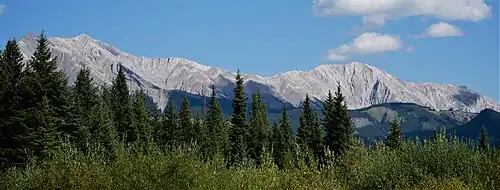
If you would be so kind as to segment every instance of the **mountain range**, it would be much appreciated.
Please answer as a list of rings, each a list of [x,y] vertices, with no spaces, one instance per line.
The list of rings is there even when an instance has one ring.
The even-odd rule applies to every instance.
[[[405,82],[376,67],[358,62],[353,62],[345,64],[330,64],[320,65],[310,71],[290,71],[267,77],[251,74],[241,74],[245,80],[245,91],[249,94],[260,90],[265,102],[270,109],[279,110],[284,105],[291,107],[298,107],[307,93],[314,99],[316,107],[321,106],[320,101],[326,97],[329,90],[336,90],[337,81],[342,85],[342,92],[346,97],[347,106],[351,109],[359,109],[378,104],[389,103],[413,103],[436,110],[455,110],[477,113],[488,108],[493,110],[500,111],[500,105],[491,99],[476,92],[464,86],[445,84]],[[200,96],[210,95],[210,85],[215,85],[219,98],[229,100],[233,97],[234,80],[236,73],[220,68],[206,66],[184,58],[152,58],[138,57],[122,51],[115,47],[95,39],[87,35],[84,34],[69,38],[53,37],[49,39],[53,56],[57,57],[60,69],[64,70],[68,75],[70,84],[74,81],[80,68],[85,67],[90,68],[95,81],[110,85],[120,66],[125,70],[129,86],[132,90],[142,88],[160,108],[164,108],[169,98],[177,92]],[[31,33],[19,39],[19,45],[26,59],[32,56],[37,44],[37,36]]]

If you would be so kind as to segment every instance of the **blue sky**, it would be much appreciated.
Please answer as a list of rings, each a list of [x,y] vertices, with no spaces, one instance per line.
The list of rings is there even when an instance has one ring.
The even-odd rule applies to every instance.
[[[239,69],[243,72],[269,76],[289,70],[309,70],[321,64],[340,64],[355,60],[375,66],[406,81],[446,83],[465,85],[498,101],[500,81],[499,52],[499,2],[490,0],[428,0],[429,4],[415,0],[310,0],[306,1],[274,0],[153,0],[147,1],[119,0],[52,0],[48,1],[30,0],[0,0],[0,25],[0,42],[4,43],[11,37],[19,38],[29,32],[40,32],[43,27],[49,36],[70,37],[84,33],[138,56],[153,57],[185,57],[203,64],[233,70]]]

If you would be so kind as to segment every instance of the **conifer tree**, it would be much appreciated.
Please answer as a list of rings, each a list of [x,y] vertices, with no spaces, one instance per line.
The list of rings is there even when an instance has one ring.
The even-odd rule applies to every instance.
[[[102,91],[99,95],[99,100],[96,105],[91,108],[88,131],[89,131],[91,142],[96,144],[101,145],[105,148],[104,150],[109,154],[107,155],[112,155],[117,145],[117,134],[113,120],[111,116],[112,112],[109,106],[106,104],[105,99],[107,98]]]
[[[22,152],[23,143],[22,139],[27,137],[27,134],[19,123],[21,119],[20,116],[21,109],[20,83],[22,79],[23,71],[23,58],[16,40],[9,40],[6,45],[4,51],[0,51],[0,168],[3,166],[10,167],[11,163],[17,163],[24,162],[25,155]]]
[[[179,121],[182,132],[182,138],[184,143],[189,143],[193,142],[196,138],[197,134],[192,121],[192,117],[190,111],[189,102],[187,98],[188,97],[184,97],[180,108],[179,115]]]
[[[312,149],[314,156],[315,160],[316,158],[317,163],[322,164],[325,154],[325,148],[323,142],[324,135],[324,131],[321,125],[318,112],[317,114],[316,112],[312,126],[311,144],[309,145],[310,149]]]
[[[489,150],[489,141],[486,129],[487,128],[483,127],[482,130],[479,142],[479,146],[480,150],[486,151]]]
[[[326,133],[325,142],[328,146],[331,151],[340,156],[344,154],[352,145],[352,140],[354,133],[354,129],[353,129],[350,116],[348,115],[348,111],[344,96],[342,95],[340,83],[339,83],[334,97],[329,93],[328,97],[324,104],[324,113],[325,117],[324,121],[324,125]]]
[[[112,109],[114,113],[114,124],[115,124],[120,138],[126,138],[126,142],[131,142],[135,140],[134,136],[133,134],[134,130],[132,126],[132,115],[131,102],[128,85],[127,87],[125,74],[122,66],[120,65],[117,77],[115,79],[111,88],[111,99]]]
[[[165,110],[164,117],[162,124],[161,141],[164,144],[172,144],[179,143],[180,137],[182,135],[182,131],[180,130],[180,126],[178,122],[178,117],[176,112],[176,108],[174,102],[170,100]]]
[[[393,149],[399,148],[403,145],[403,141],[404,142],[402,133],[401,126],[398,120],[395,118],[390,124],[390,131],[388,136],[385,140],[385,145],[391,148],[395,148]]]
[[[272,131],[272,151],[275,164],[277,165],[281,168],[283,167],[285,146],[284,143],[285,142],[284,133],[282,129],[278,124],[279,123],[274,122],[273,124]]]
[[[89,128],[91,124],[90,122],[90,118],[93,113],[92,112],[95,106],[99,105],[99,99],[98,90],[93,81],[90,70],[85,67],[78,72],[73,88],[72,88],[69,106],[68,120],[66,122],[63,126],[63,130],[69,138],[77,142],[81,149],[88,144],[90,139]]]
[[[288,116],[286,107],[284,105],[283,107],[282,116],[280,124],[281,129],[282,127],[283,132],[283,136],[284,136],[286,149],[289,150],[292,148],[293,140],[293,135],[291,125],[291,123]]]
[[[270,131],[269,122],[267,116],[267,108],[263,102],[260,91],[258,91],[252,95],[252,104],[251,111],[250,128],[249,155],[252,159],[256,161],[257,165],[261,163],[261,158],[265,150],[268,145],[267,143],[269,140],[269,129]]]
[[[29,114],[25,115],[25,126],[34,126],[33,128],[29,128],[29,135],[28,142],[30,142],[31,155],[36,156],[45,156],[52,151],[57,149],[60,145],[59,136],[59,132],[56,127],[57,120],[47,97],[43,97],[36,107],[30,108],[26,111]]]
[[[272,132],[273,130],[272,142],[273,154],[274,160],[278,167],[282,169],[290,166],[292,161],[291,155],[292,151],[292,136],[291,125],[288,117],[287,112],[285,107],[283,107],[282,117],[279,125],[274,122]]]
[[[248,126],[245,114],[246,112],[246,106],[245,101],[246,101],[243,84],[243,79],[238,71],[236,78],[236,86],[234,89],[234,97],[232,106],[233,110],[231,121],[232,125],[230,135],[229,133],[230,148],[230,152],[229,165],[237,165],[241,164],[246,160],[247,156],[247,148],[248,130]]]
[[[311,135],[312,137],[312,126],[314,121],[314,117],[310,102],[309,96],[307,93],[306,96],[305,100],[302,104],[302,109],[301,111],[299,121],[300,119],[300,124],[298,130],[298,141],[301,146],[308,146],[311,144],[312,140]]]
[[[67,97],[68,99],[67,77],[63,71],[58,70],[56,61],[52,57],[49,47],[48,40],[42,32],[38,40],[38,45],[31,59],[28,64],[28,68],[24,72],[25,74],[21,82],[21,86],[23,117],[23,124],[26,128],[25,130],[31,133],[29,142],[33,142],[32,147],[33,155],[43,155],[47,152],[58,147],[59,128],[64,124],[67,119],[68,109]]]
[[[33,96],[34,100],[30,106],[37,106],[36,104],[42,101],[43,98],[46,97],[48,104],[54,112],[55,119],[57,117],[56,125],[58,126],[66,119],[68,111],[68,96],[67,77],[65,73],[58,69],[56,59],[52,57],[51,51],[49,47],[49,43],[47,38],[42,31],[37,41],[38,45],[28,65],[29,69],[27,74],[30,82],[30,90]]]
[[[212,93],[210,99],[208,112],[205,119],[206,128],[207,136],[205,143],[206,150],[205,152],[209,158],[212,158],[215,154],[222,153],[225,139],[223,135],[224,130],[225,126],[222,113],[219,102],[217,98],[215,86],[211,86]]]
[[[134,138],[141,141],[142,142],[147,143],[151,143],[153,139],[152,138],[152,130],[150,121],[148,113],[148,109],[146,103],[146,95],[143,90],[139,90],[135,92],[135,94],[132,111],[133,109],[133,129],[136,130],[132,133]]]

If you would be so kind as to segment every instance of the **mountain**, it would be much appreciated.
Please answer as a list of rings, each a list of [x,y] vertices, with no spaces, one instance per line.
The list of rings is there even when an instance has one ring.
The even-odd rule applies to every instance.
[[[346,97],[347,103],[350,109],[358,109],[377,104],[395,102],[414,103],[440,110],[456,109],[471,112],[478,112],[486,108],[500,110],[500,105],[488,98],[479,94],[464,86],[405,82],[375,67],[357,62],[345,64],[321,65],[309,71],[292,71],[281,73],[271,77],[265,77],[249,74],[243,74],[245,81],[246,90],[248,94],[260,89],[265,102],[272,109],[278,109],[284,105],[298,106],[308,92],[316,101],[314,105],[320,105],[318,100],[323,100],[330,89],[335,89],[338,80],[341,84],[343,93]],[[87,35],[83,34],[72,38],[53,37],[49,39],[53,55],[57,57],[61,69],[68,73],[70,84],[74,81],[77,71],[84,66],[90,68],[95,79],[103,84],[110,84],[120,66],[126,70],[128,82],[132,89],[143,88],[150,97],[162,108],[166,105],[170,91],[183,91],[191,94],[206,95],[210,93],[209,86],[214,84],[218,90],[218,97],[232,99],[235,73],[227,70],[202,65],[183,58],[152,58],[138,57],[122,51],[113,46],[94,39]],[[31,33],[21,38],[19,42],[20,47],[25,57],[30,57],[36,47],[36,36]]]
[[[478,114],[475,118],[463,125],[457,128],[456,127],[456,132],[457,136],[469,138],[473,139],[477,139],[480,137],[483,126],[485,128],[489,137],[490,143],[496,145],[500,145],[500,113],[496,111],[489,109],[485,109]]]

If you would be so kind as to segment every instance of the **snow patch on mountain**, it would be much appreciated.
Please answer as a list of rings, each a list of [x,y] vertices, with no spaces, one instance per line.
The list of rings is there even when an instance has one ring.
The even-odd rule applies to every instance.
[[[249,74],[243,74],[248,93],[255,92],[258,88],[266,98],[268,104],[278,104],[289,103],[298,107],[307,93],[317,100],[323,100],[327,95],[329,90],[335,91],[338,81],[342,86],[342,92],[346,97],[348,108],[355,109],[366,107],[374,104],[394,102],[414,103],[440,110],[446,110],[451,108],[471,112],[478,112],[484,109],[489,108],[500,111],[500,106],[491,99],[481,95],[463,86],[428,83],[419,83],[405,82],[373,66],[356,62],[345,64],[320,65],[310,71],[292,71],[281,73],[271,77],[265,77]],[[73,82],[79,69],[84,66],[90,68],[95,79],[98,83],[110,84],[117,73],[119,66],[125,67],[128,82],[132,90],[142,88],[162,108],[166,105],[169,90],[179,90],[199,95],[210,95],[210,85],[216,85],[219,96],[229,98],[233,96],[232,90],[236,73],[223,69],[202,65],[184,58],[152,58],[138,57],[122,51],[115,47],[82,34],[71,38],[63,38],[57,37],[49,38],[53,55],[57,57],[60,68],[69,74],[69,83]],[[25,58],[29,58],[33,53],[37,44],[35,35],[29,33],[18,42]],[[282,105],[269,105],[277,108]]]

